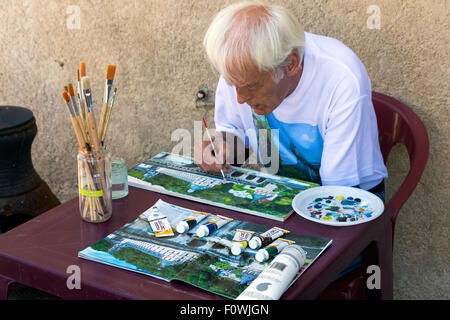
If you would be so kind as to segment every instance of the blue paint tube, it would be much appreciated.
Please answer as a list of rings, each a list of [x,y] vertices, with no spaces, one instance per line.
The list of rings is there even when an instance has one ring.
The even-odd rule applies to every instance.
[[[227,223],[232,221],[233,219],[229,218],[219,215],[215,215],[214,217],[208,220],[208,222],[202,225],[198,228],[196,233],[198,237],[205,237],[212,233]]]

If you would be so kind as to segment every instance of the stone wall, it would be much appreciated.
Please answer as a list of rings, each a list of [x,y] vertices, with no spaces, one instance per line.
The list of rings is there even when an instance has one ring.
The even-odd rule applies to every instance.
[[[107,142],[111,153],[125,158],[129,167],[161,151],[170,151],[177,141],[171,141],[172,134],[178,127],[193,132],[193,121],[205,116],[213,128],[213,110],[207,107],[195,108],[195,94],[203,84],[214,91],[218,77],[207,63],[202,47],[203,35],[214,13],[232,1],[212,0],[89,1],[10,1],[0,11],[0,105],[16,105],[28,107],[35,113],[39,132],[33,147],[33,161],[37,170],[62,202],[77,196],[76,177],[76,142],[60,92],[67,81],[76,81],[76,70],[80,61],[84,59],[92,83],[98,119],[107,63],[117,64],[116,82],[118,93]],[[303,22],[307,31],[337,38],[352,48],[364,63],[372,80],[374,90],[393,96],[410,106],[424,122],[430,136],[431,150],[427,168],[419,185],[399,214],[395,238],[394,265],[394,295],[396,299],[450,298],[449,255],[449,216],[447,206],[449,191],[449,72],[450,14],[448,1],[340,0],[327,1],[311,0],[279,0],[279,4],[286,6]],[[406,150],[397,146],[389,159],[388,197],[399,187],[409,168]]]

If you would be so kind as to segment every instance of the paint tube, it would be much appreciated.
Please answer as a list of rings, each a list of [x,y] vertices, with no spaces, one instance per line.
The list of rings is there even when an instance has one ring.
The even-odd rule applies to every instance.
[[[258,262],[262,262],[266,261],[275,256],[285,247],[291,244],[293,244],[296,242],[289,240],[280,238],[278,239],[277,239],[266,247],[262,249],[258,250],[258,251],[255,256],[255,257]]]
[[[196,233],[198,237],[203,237],[207,236],[215,231],[227,223],[232,221],[233,219],[229,218],[219,215],[215,215],[214,217],[208,220],[208,222],[202,225],[198,228]]]
[[[276,239],[280,237],[289,233],[289,231],[282,229],[278,227],[274,227],[270,229],[261,234],[255,235],[249,242],[249,247],[252,249],[257,249],[263,247],[267,245]]]
[[[160,212],[158,208],[157,207],[153,207],[151,208],[145,212],[147,219],[152,229],[155,236],[156,237],[162,237],[173,236],[174,234],[169,222],[166,216]]]
[[[304,264],[306,260],[306,253],[299,245],[288,245],[275,258],[260,274],[235,300],[278,300],[289,287],[301,268]]]
[[[177,232],[180,233],[184,233],[196,225],[202,220],[211,214],[207,213],[195,211],[194,211],[187,217],[181,221],[180,221],[176,227]]]
[[[248,245],[248,242],[251,238],[254,233],[253,231],[249,231],[245,230],[237,229],[234,236],[232,240],[231,251],[232,255],[240,255],[245,249]]]

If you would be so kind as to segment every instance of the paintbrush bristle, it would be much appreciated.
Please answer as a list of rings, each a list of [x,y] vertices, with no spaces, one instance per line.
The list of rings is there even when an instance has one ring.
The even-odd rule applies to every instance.
[[[69,83],[67,87],[68,87],[68,91],[69,93],[72,97],[75,96],[73,87],[71,83]]]
[[[117,66],[113,65],[108,64],[107,67],[106,79],[109,80],[113,80],[115,75],[116,67]]]
[[[91,88],[90,84],[90,80],[89,77],[85,76],[81,78],[81,82],[82,84],[83,90],[86,90]]]
[[[68,102],[70,101],[69,95],[68,95],[67,91],[64,90],[62,93],[62,95],[65,101]]]
[[[81,77],[85,77],[86,75],[86,66],[84,61],[81,61],[80,64],[80,73]]]
[[[77,71],[77,81],[80,81],[81,77],[80,79],[80,72],[78,68]]]

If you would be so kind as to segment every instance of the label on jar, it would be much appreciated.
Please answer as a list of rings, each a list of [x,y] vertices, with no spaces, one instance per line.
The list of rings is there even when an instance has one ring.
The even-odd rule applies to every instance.
[[[79,191],[80,195],[87,197],[95,198],[99,197],[103,197],[103,190],[95,190],[95,191],[79,188]]]

